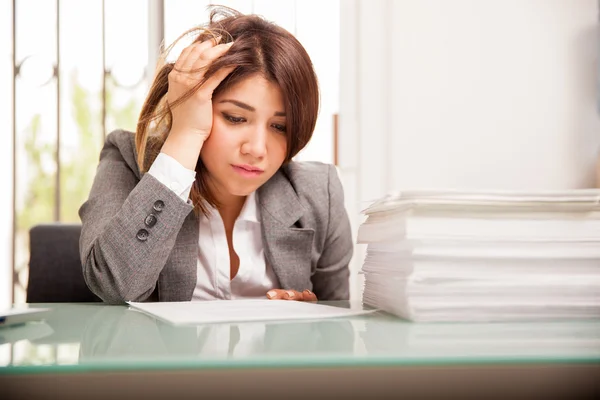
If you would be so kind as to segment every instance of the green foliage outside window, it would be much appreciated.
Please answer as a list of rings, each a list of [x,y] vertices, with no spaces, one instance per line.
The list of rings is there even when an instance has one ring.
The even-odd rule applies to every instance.
[[[101,93],[92,93],[78,82],[77,75],[73,74],[70,78],[72,93],[71,101],[72,113],[77,131],[78,143],[77,151],[67,154],[61,154],[60,169],[60,222],[71,223],[80,223],[78,211],[82,203],[87,199],[95,174],[103,141],[101,118],[101,110],[93,106],[101,100]],[[47,165],[55,162],[55,145],[40,142],[42,128],[42,116],[36,113],[23,133],[25,136],[23,142],[26,156],[29,179],[26,183],[25,197],[16,208],[16,237],[17,245],[15,257],[17,261],[14,283],[15,287],[15,301],[24,296],[28,255],[28,230],[36,224],[54,222],[54,216],[56,181],[55,172],[48,170]],[[134,96],[123,106],[117,107],[114,100],[116,88],[108,79],[105,105],[107,118],[115,126],[131,129],[135,124],[140,106]]]

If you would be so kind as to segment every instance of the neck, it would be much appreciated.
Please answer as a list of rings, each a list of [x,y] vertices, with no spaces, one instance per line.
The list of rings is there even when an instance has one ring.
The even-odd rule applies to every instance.
[[[208,186],[216,201],[218,210],[224,223],[226,228],[233,229],[233,226],[243,207],[247,196],[239,196],[229,193],[210,179],[207,182]]]
[[[225,225],[232,227],[240,213],[246,200],[246,196],[240,196],[228,195],[226,196],[219,196],[217,199],[219,205],[218,210]]]

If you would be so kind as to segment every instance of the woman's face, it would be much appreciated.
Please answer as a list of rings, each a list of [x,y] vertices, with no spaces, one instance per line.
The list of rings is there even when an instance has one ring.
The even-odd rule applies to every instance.
[[[256,190],[276,173],[281,166],[287,153],[286,124],[285,110],[282,93],[277,85],[257,74],[250,77],[223,91],[213,98],[213,122],[211,134],[204,144],[200,156],[210,175],[210,183],[216,191],[214,194],[218,199],[224,196],[245,196]]]

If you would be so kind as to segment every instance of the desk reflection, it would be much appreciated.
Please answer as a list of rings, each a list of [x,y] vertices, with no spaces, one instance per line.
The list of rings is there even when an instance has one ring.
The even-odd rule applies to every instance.
[[[35,321],[12,326],[2,327],[0,329],[0,346],[6,344],[11,344],[25,340],[32,342],[40,341],[53,335],[54,331],[49,324],[44,321]]]
[[[214,324],[194,326],[175,326],[135,310],[122,307],[113,307],[107,306],[99,309],[88,319],[81,337],[80,362],[104,358],[153,357],[238,358],[254,355],[269,356],[296,355],[310,353],[352,353],[354,345],[354,329],[349,320],[327,320],[307,322],[261,322]]]
[[[364,330],[360,332],[360,338],[370,356],[384,356],[440,360],[472,358],[483,359],[489,358],[502,359],[528,359],[532,357],[569,358],[583,358],[598,359],[600,355],[600,320],[582,321],[513,322],[493,323],[420,323],[405,321],[389,316],[366,320]]]
[[[382,359],[401,364],[414,361],[425,362],[453,362],[463,360],[483,361],[498,360],[589,360],[597,362],[600,357],[600,321],[585,321],[497,323],[413,323],[382,313],[377,313],[346,319],[334,319],[311,321],[215,324],[194,326],[175,326],[124,306],[60,304],[47,306],[52,309],[44,323],[32,323],[19,329],[3,331],[0,341],[6,344],[16,343],[22,356],[17,360],[7,361],[7,365],[36,365],[41,362],[35,356],[37,347],[41,350],[48,345],[57,346],[70,346],[75,352],[62,353],[61,360],[56,359],[55,364],[92,364],[96,361],[117,364],[140,361],[165,361],[169,364],[197,360],[260,361],[264,359],[290,360],[336,361],[370,364]],[[44,359],[43,364],[53,364]]]

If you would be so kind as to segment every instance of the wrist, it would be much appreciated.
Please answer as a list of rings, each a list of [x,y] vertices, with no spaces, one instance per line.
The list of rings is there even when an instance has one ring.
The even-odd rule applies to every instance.
[[[161,152],[166,154],[173,158],[186,168],[190,170],[195,170],[198,158],[203,145],[206,138],[200,135],[188,134],[182,134],[171,131],[161,149]]]
[[[206,132],[202,130],[193,128],[173,126],[169,132],[168,138],[172,137],[178,140],[183,140],[191,142],[203,142],[207,139],[210,134],[210,130]]]

